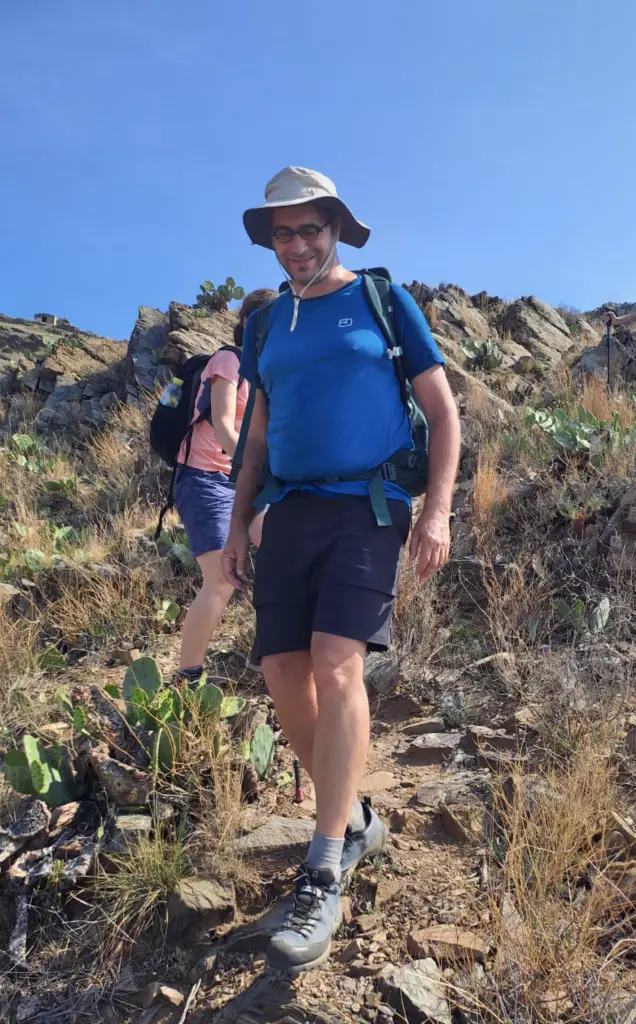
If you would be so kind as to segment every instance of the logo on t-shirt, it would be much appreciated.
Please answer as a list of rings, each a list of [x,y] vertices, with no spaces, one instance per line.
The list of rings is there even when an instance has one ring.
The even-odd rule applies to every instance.
[[[338,325],[340,327],[349,327],[353,325],[353,318],[343,318],[339,320]]]

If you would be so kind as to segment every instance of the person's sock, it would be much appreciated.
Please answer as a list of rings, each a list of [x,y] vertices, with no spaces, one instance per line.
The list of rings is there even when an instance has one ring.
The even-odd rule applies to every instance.
[[[325,836],[316,831],[313,835],[307,857],[307,865],[316,870],[330,870],[333,874],[335,879],[339,884],[341,877],[341,869],[340,865],[344,846],[344,838],[338,839]]]
[[[363,832],[367,825],[363,805],[357,795],[354,800],[354,804],[347,823],[352,832]]]

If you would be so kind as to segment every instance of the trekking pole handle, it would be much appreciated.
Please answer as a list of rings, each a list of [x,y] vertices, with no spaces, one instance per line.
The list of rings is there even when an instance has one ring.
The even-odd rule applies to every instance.
[[[299,759],[295,758],[294,761],[294,768],[295,786],[296,790],[295,795],[295,801],[301,804],[304,799],[304,795],[302,787],[301,772],[301,767]]]

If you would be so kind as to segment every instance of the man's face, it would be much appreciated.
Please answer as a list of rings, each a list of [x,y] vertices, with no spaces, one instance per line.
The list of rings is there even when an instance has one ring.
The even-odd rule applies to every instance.
[[[333,244],[332,228],[326,215],[314,204],[308,203],[296,206],[278,208],[272,211],[272,239],[277,258],[292,280],[301,285],[309,283],[323,264]],[[305,237],[296,233],[285,237],[286,233],[304,231]]]

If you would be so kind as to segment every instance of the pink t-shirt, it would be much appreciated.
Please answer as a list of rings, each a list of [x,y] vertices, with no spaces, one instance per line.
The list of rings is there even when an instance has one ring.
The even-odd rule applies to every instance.
[[[247,381],[242,381],[239,388],[239,361],[236,354],[227,350],[216,353],[209,361],[202,373],[200,385],[195,403],[193,420],[199,415],[199,403],[209,405],[211,388],[216,378],[221,377],[229,381],[237,387],[235,430],[240,431],[248,396],[249,386]],[[193,429],[189,456],[187,462],[189,467],[210,472],[222,472],[229,475],[232,459],[224,453],[216,437],[215,429],[207,422],[203,421]],[[179,451],[178,462],[185,463],[186,441],[184,441]]]

